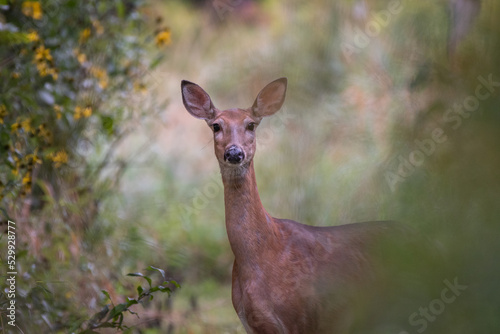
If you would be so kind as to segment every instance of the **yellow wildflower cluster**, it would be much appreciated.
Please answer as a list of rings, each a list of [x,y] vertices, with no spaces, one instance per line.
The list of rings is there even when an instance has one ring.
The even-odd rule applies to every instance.
[[[39,126],[35,131],[36,135],[44,141],[50,144],[52,143],[53,136],[51,131],[42,123]]]
[[[42,10],[41,5],[39,1],[24,1],[22,4],[22,12],[25,16],[30,17],[31,17],[36,20],[40,20],[42,17]]]
[[[35,60],[38,61],[53,61],[53,59],[50,53],[50,49],[46,49],[44,45],[40,45],[35,51]]]
[[[91,107],[87,107],[83,108],[79,106],[76,106],[75,108],[74,115],[74,119],[79,119],[82,117],[88,118],[89,117],[92,115],[92,109]]]
[[[17,121],[15,124],[14,122],[11,126],[11,131],[12,133],[16,133],[21,127],[21,126]]]
[[[31,154],[26,155],[24,158],[20,159],[15,155],[13,157],[14,163],[15,161],[15,166],[12,170],[12,174],[15,176],[22,175],[21,182],[23,187],[20,194],[25,195],[31,192],[32,179],[33,169],[36,163],[41,165],[42,161],[37,154],[37,149],[35,152]]]
[[[166,28],[164,28],[157,33],[155,37],[155,44],[159,47],[165,46],[171,44],[171,34],[170,29]]]
[[[37,42],[41,39],[40,38],[38,34],[35,30],[31,30],[28,34],[27,36],[30,42]]]
[[[41,124],[37,127],[33,127],[32,123],[32,119],[29,118],[21,119],[18,118],[15,123],[11,124],[11,133],[18,133],[18,131],[22,129],[25,133],[32,137],[35,135],[46,143],[51,144],[53,137],[52,132],[48,129],[44,123]]]
[[[81,51],[77,48],[73,49],[73,51],[74,56],[77,58],[77,59],[80,64],[81,65],[83,65],[86,61],[87,63],[87,58],[86,54],[79,52]]]
[[[7,116],[8,113],[5,105],[3,104],[1,105],[0,106],[0,124],[4,124],[4,117]]]
[[[91,66],[90,71],[91,75],[98,79],[99,83],[99,86],[103,89],[107,88],[109,82],[109,78],[107,73],[106,70],[100,67],[96,66]]]
[[[31,119],[28,118],[26,119],[21,120],[18,118],[15,123],[14,122],[11,126],[11,131],[12,133],[16,133],[21,129],[22,129],[27,133],[32,133],[31,123]]]
[[[40,45],[35,51],[34,61],[41,76],[43,77],[48,75],[52,75],[53,79],[57,81],[58,75],[58,71],[53,65],[53,59],[49,49],[46,49],[44,45]]]
[[[86,42],[90,36],[91,35],[91,31],[90,28],[86,28],[80,32],[79,43],[82,44]]]
[[[55,167],[58,168],[63,164],[67,163],[68,162],[68,158],[67,153],[63,150],[61,150],[56,153],[52,153],[49,157],[54,163]]]
[[[33,131],[32,127],[31,126],[31,119],[29,118],[27,118],[22,121],[21,122],[21,126],[27,134],[28,133],[32,133]]]

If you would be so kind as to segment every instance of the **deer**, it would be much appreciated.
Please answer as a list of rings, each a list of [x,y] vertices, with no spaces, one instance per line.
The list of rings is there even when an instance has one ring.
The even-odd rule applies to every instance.
[[[220,169],[224,190],[225,222],[229,243],[234,256],[232,272],[232,304],[247,333],[281,334],[344,333],[349,331],[353,317],[351,304],[358,287],[368,284],[374,275],[374,267],[370,255],[373,243],[377,236],[385,233],[392,228],[394,223],[389,221],[379,221],[320,227],[302,224],[292,220],[274,218],[265,209],[259,196],[253,160],[256,150],[256,131],[263,118],[273,115],[281,109],[285,99],[287,88],[287,78],[280,78],[266,85],[259,93],[250,108],[236,108],[221,110],[215,107],[209,95],[197,84],[185,80],[181,82],[182,101],[187,111],[196,118],[204,120],[212,130],[215,153]]]

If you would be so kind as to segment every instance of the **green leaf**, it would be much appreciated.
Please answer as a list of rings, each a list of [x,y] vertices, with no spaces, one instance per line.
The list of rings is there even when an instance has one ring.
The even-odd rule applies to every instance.
[[[30,42],[30,41],[27,34],[26,33],[18,32],[14,32],[6,30],[2,30],[1,32],[0,30],[0,45],[7,45],[26,44]]]
[[[123,2],[120,0],[118,0],[116,3],[117,14],[119,18],[123,18],[125,14],[125,8]]]
[[[108,116],[101,116],[101,121],[102,127],[106,132],[109,135],[113,134],[113,133],[114,127],[113,129],[114,122],[113,118]]]
[[[97,324],[102,321],[109,311],[109,309],[108,305],[105,305],[101,310],[93,315],[89,322],[91,324]]]
[[[127,303],[122,303],[117,305],[110,311],[110,312],[107,318],[107,320],[111,319],[115,319],[120,316],[123,312],[127,310]]]
[[[128,296],[127,301],[127,307],[129,307],[133,305],[138,304],[138,301],[136,299],[130,298]]]
[[[181,288],[180,284],[178,284],[175,280],[171,280],[171,281],[168,282],[172,284],[177,288]]]
[[[152,285],[152,280],[147,276],[146,276],[141,273],[137,272],[138,273],[130,273],[126,275],[128,276],[137,277],[141,277],[147,280],[149,284],[150,289]]]
[[[109,294],[106,290],[101,290],[102,293],[112,302],[112,301]]]
[[[172,291],[170,288],[166,287],[161,287],[160,290],[161,292],[165,293],[165,292],[169,294],[169,296]]]
[[[122,326],[124,317],[122,312],[118,314],[117,319],[118,319],[117,321],[117,325],[116,327],[123,330]]]
[[[149,266],[147,269],[159,271],[162,276],[164,280],[166,279],[165,276],[165,272],[164,270],[153,266]]]
[[[141,296],[144,291],[144,288],[143,290],[142,286],[139,285],[137,288],[138,295]]]
[[[153,287],[147,292],[149,293],[153,293],[160,290],[160,287]]]

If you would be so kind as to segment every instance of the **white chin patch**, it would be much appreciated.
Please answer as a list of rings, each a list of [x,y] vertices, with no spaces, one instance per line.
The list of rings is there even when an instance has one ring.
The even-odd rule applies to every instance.
[[[223,177],[232,178],[236,178],[244,176],[248,170],[249,164],[250,163],[243,161],[245,162],[243,162],[239,164],[232,164],[228,162],[220,163],[220,167],[221,173]]]

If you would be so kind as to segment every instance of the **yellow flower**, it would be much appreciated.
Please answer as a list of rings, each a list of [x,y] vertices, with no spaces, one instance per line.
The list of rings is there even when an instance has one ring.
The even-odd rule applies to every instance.
[[[61,111],[62,113],[62,108],[61,106],[56,104],[55,106],[54,104],[54,108],[53,106],[55,113],[56,111],[56,118],[59,119],[60,119],[62,115]]]
[[[90,70],[91,75],[92,75],[99,80],[99,86],[103,89],[107,88],[109,81],[108,75],[106,71],[102,68],[97,66],[93,66]]]
[[[78,119],[82,117],[82,108],[80,106],[76,106],[74,112],[74,119]]]
[[[19,173],[19,163],[16,163],[16,168],[11,170],[12,174],[15,176],[17,176]]]
[[[11,76],[13,77],[11,78],[18,79],[20,77],[20,73],[18,72],[13,72]]]
[[[84,30],[80,32],[79,43],[85,43],[83,42],[87,41],[91,34],[91,32],[90,28],[85,28]]]
[[[44,45],[40,45],[35,51],[35,60],[38,61],[44,60],[50,61],[53,59],[50,53],[50,50],[45,48]]]
[[[30,132],[32,131],[31,124],[31,119],[27,118],[28,119],[23,120],[21,123],[22,128],[26,131],[24,132]]]
[[[30,185],[31,183],[31,176],[29,173],[25,175],[22,180],[22,184],[25,185]]]
[[[45,124],[42,123],[38,128],[36,132],[37,135],[44,140],[49,143],[53,142],[52,141],[52,132],[48,129],[46,128]]]
[[[34,30],[31,30],[27,36],[31,43],[32,42],[36,42],[40,40],[38,33]]]
[[[13,133],[18,131],[19,129],[20,127],[21,129],[21,124],[17,122],[11,125],[11,132]]]
[[[155,37],[155,44],[159,47],[160,47],[171,44],[171,34],[169,29],[168,28],[161,30]]]
[[[40,45],[35,51],[34,62],[36,65],[38,71],[42,77],[49,75],[52,75],[53,79],[57,81],[58,75],[58,70],[48,63],[53,61],[53,59],[49,49],[46,49],[44,45]]]
[[[53,78],[53,80],[57,80],[58,78],[58,71],[57,69],[52,67],[47,70],[47,74],[50,74]]]
[[[133,87],[134,87],[134,91],[141,93],[143,93],[143,94],[147,92],[147,91],[146,87],[144,83],[140,83],[136,82]]]
[[[24,1],[22,4],[22,13],[26,16],[31,17],[34,19],[39,20],[41,19],[43,14],[42,13],[41,5],[39,1]]]
[[[77,55],[77,59],[78,61],[81,65],[87,61],[86,55],[82,53],[80,53]]]
[[[83,110],[82,115],[87,118],[91,116],[92,115],[92,111],[91,107],[87,107]]]
[[[0,124],[4,124],[4,120],[3,119],[8,113],[5,105],[3,104],[1,105],[0,106]]]
[[[18,175],[21,168],[21,161],[15,156],[17,155],[13,155],[13,159],[15,163],[15,166],[11,171],[14,176],[16,176]]]
[[[29,165],[34,163],[37,164],[41,164],[42,162],[42,161],[37,155],[37,150],[39,149],[35,149],[35,152],[32,154],[27,154],[25,158],[28,164]]]
[[[62,150],[58,152],[54,154],[54,153],[50,155],[51,160],[55,163],[55,167],[58,168],[59,168],[62,164],[67,163],[68,159],[67,153],[63,150]]]
[[[48,75],[48,64],[46,62],[42,60],[42,61],[37,63],[36,65],[37,69],[42,77]]]

